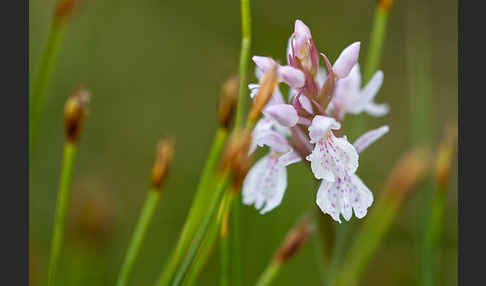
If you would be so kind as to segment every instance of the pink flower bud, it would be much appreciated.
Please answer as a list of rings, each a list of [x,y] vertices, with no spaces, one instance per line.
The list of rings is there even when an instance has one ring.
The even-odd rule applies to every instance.
[[[263,72],[263,73],[272,68],[276,63],[272,58],[259,56],[253,56],[252,59],[259,69],[260,68]]]
[[[333,66],[333,70],[339,78],[343,78],[347,76],[358,60],[360,48],[360,42],[355,42],[350,45],[343,50],[335,62]]]
[[[287,127],[291,127],[296,125],[299,119],[297,112],[293,106],[289,104],[275,104],[268,107],[262,112],[267,116],[275,120],[280,124]]]
[[[279,69],[279,78],[290,86],[296,88],[300,88],[304,86],[305,82],[305,76],[303,72],[297,69],[290,66],[280,66]]]

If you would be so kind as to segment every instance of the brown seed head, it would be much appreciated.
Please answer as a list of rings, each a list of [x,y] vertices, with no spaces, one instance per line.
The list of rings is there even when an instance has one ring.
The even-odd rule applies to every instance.
[[[79,86],[67,100],[65,106],[65,130],[68,142],[72,143],[76,143],[78,142],[85,118],[88,113],[87,105],[88,105],[91,95],[90,93],[81,86]]]
[[[283,263],[287,261],[293,257],[301,248],[304,244],[312,232],[312,226],[309,217],[305,217],[290,230],[284,242],[283,242],[272,260],[277,263]]]
[[[80,1],[81,0],[59,0],[55,12],[55,19],[60,20],[58,21],[63,21],[69,17],[77,5]]]
[[[393,0],[377,0],[377,3],[378,7],[384,11],[389,11],[389,10],[391,7],[393,3]]]
[[[450,173],[451,164],[453,159],[453,153],[455,146],[457,142],[457,125],[450,123],[446,125],[443,139],[442,140],[439,145],[437,156],[435,164],[435,174],[437,183],[442,186],[446,186]]]
[[[430,156],[430,151],[422,148],[417,148],[402,156],[398,163],[393,168],[385,184],[385,194],[395,198],[401,199],[427,174],[429,166]]]
[[[260,84],[257,95],[255,97],[252,107],[248,116],[248,120],[251,122],[256,122],[260,115],[262,110],[271,97],[276,86],[278,82],[278,66],[274,64],[273,68],[269,69],[264,75],[260,82]]]
[[[222,128],[228,129],[232,121],[234,112],[235,111],[238,97],[239,87],[239,76],[231,76],[223,85],[221,90],[221,94],[219,103],[218,120]]]
[[[159,191],[161,187],[164,182],[166,177],[174,155],[175,149],[175,140],[171,138],[167,138],[160,141],[157,146],[156,155],[152,170],[152,174],[151,179],[152,188]]]
[[[251,134],[250,129],[246,128],[240,131],[238,131],[232,135],[227,144],[223,155],[221,160],[220,169],[223,170],[230,169],[234,174],[236,169],[244,169],[245,164],[245,160],[249,160],[248,157],[249,148],[251,143]]]

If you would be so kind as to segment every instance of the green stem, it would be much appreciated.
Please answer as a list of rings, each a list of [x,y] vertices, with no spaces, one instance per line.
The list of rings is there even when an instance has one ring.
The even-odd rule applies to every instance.
[[[175,249],[171,256],[167,265],[159,278],[159,285],[169,285],[177,268],[184,256],[204,215],[207,209],[207,204],[212,196],[212,188],[208,187],[213,177],[212,174],[222,150],[228,136],[227,130],[223,128],[219,128],[215,135],[211,149],[202,172],[195,196],[184,226]]]
[[[221,286],[228,286],[229,284],[229,239],[227,233],[225,234],[220,235],[221,257]]]
[[[127,285],[129,276],[133,268],[133,265],[137,257],[148,228],[157,206],[161,196],[160,190],[154,189],[150,189],[143,207],[138,221],[133,234],[131,240],[128,250],[126,254],[125,259],[118,278],[116,286],[123,286]]]
[[[364,75],[364,82],[368,82],[371,78],[373,74],[377,71],[380,63],[386,31],[386,27],[388,20],[388,10],[385,10],[379,6],[376,7],[373,26],[371,33],[367,57],[367,64],[365,68]]]
[[[66,143],[64,146],[64,153],[61,173],[60,184],[57,201],[55,219],[53,237],[52,237],[50,254],[48,276],[48,286],[54,285],[56,271],[63,243],[65,226],[66,219],[71,192],[71,187],[73,175],[74,164],[77,148],[75,144],[71,143]]]
[[[241,259],[242,261],[241,240],[240,241],[241,233],[241,228],[240,224],[241,220],[240,216],[241,208],[241,192],[235,193],[235,198],[232,205],[231,221],[232,223],[230,230],[231,237],[232,241],[232,257],[231,255],[232,260],[231,264],[232,268],[232,273],[233,277],[231,285],[238,286],[242,285],[242,275],[241,270],[242,264]]]
[[[272,261],[261,275],[258,280],[256,284],[256,286],[266,286],[271,285],[271,284],[279,272],[281,268],[281,264],[277,262],[273,261]]]
[[[345,243],[348,235],[349,229],[349,224],[345,222],[344,224],[336,224],[335,227],[336,228],[335,233],[335,237],[336,235],[335,241],[330,268],[328,274],[328,281],[327,285],[331,286],[335,284],[336,276],[344,253]]]
[[[42,55],[40,65],[35,78],[30,88],[29,107],[29,158],[31,158],[35,142],[37,126],[46,96],[46,94],[50,78],[51,78],[56,59],[60,49],[64,32],[65,22],[56,18],[54,18],[49,30],[48,35],[47,42]]]
[[[378,69],[383,49],[384,41],[386,33],[386,27],[388,20],[388,16],[389,12],[378,5],[375,11],[373,26],[371,31],[368,51],[367,58],[367,63],[365,66],[363,77],[363,82],[367,83]],[[366,116],[358,116],[353,125],[352,135],[357,136],[363,133],[366,129]]]
[[[235,130],[240,128],[243,122],[244,115],[246,111],[246,105],[248,101],[247,96],[247,79],[248,69],[249,55],[251,44],[251,21],[250,0],[241,0],[241,15],[242,35],[240,56],[239,69],[240,76],[239,95],[236,114],[235,125]]]
[[[192,267],[187,274],[183,284],[185,286],[190,286],[194,285],[198,276],[209,257],[210,252],[215,241],[217,237],[218,231],[220,228],[221,223],[220,219],[224,216],[221,216],[216,223],[211,225],[205,238],[198,252],[197,258],[195,259]],[[233,192],[230,191],[225,193],[226,197],[221,201],[221,205],[220,207],[221,213],[227,213],[231,204],[235,197]]]
[[[229,173],[230,172],[226,171],[218,179],[217,186],[215,192],[215,197],[210,206],[209,211],[206,215],[203,222],[196,235],[193,242],[190,247],[186,256],[179,269],[171,285],[174,286],[180,285],[190,265],[191,265],[196,254],[210,225],[210,223],[216,221],[215,219],[221,199],[228,181]]]

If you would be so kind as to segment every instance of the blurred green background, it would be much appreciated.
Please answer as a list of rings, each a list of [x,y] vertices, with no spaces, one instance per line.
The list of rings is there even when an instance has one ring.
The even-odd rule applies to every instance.
[[[89,115],[81,141],[76,166],[68,234],[59,271],[59,285],[114,285],[132,231],[149,185],[149,177],[157,139],[168,134],[176,136],[176,157],[158,209],[134,269],[132,285],[152,285],[161,270],[182,226],[217,125],[216,116],[220,86],[227,77],[237,71],[240,45],[240,1],[103,0],[83,0],[69,23],[51,82],[39,130],[38,144],[30,174],[30,239],[31,285],[42,285],[45,280],[64,138],[63,125],[63,105],[76,84],[83,83],[93,94]],[[411,44],[420,49],[422,45],[430,48],[432,90],[430,112],[434,129],[431,134],[441,135],[446,120],[457,120],[457,2],[452,0],[415,1],[395,1],[391,11],[381,67],[385,75],[384,84],[377,97],[377,102],[388,102],[392,110],[386,117],[366,121],[371,129],[388,123],[392,131],[360,156],[359,174],[377,197],[392,165],[410,145],[410,112],[416,108],[409,103],[412,92],[407,63],[407,47]],[[360,64],[364,65],[375,5],[373,0],[318,1],[314,0],[296,1],[260,0],[251,2],[253,33],[252,54],[271,56],[285,63],[285,47],[296,19],[302,19],[310,28],[318,49],[334,60],[342,49],[352,42],[362,41]],[[252,207],[242,206],[245,285],[252,285],[266,265],[289,229],[306,209],[314,206],[316,190],[310,173],[301,164],[289,166],[289,184],[282,205],[263,217]],[[406,201],[395,223],[364,274],[362,285],[413,285],[417,283],[418,203],[415,195]],[[441,285],[457,285],[457,169],[454,164],[446,211],[442,252]],[[36,73],[56,0],[30,0],[30,78]],[[280,273],[275,285],[316,285],[319,280],[313,243],[309,243]],[[217,246],[202,275],[199,285],[213,285],[219,281]],[[427,41],[412,41],[415,31],[428,32]],[[255,81],[252,71],[250,83]]]

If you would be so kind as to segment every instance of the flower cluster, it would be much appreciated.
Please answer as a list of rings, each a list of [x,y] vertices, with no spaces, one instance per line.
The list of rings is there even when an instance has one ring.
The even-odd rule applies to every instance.
[[[278,71],[278,81],[287,84],[290,88],[287,102],[277,86],[273,92],[272,97],[263,110],[263,116],[253,130],[250,154],[259,146],[268,146],[271,152],[257,161],[248,173],[243,184],[243,202],[249,205],[253,204],[263,214],[275,208],[281,203],[287,184],[287,173],[286,166],[305,160],[309,161],[313,174],[321,183],[317,193],[316,202],[322,211],[330,215],[335,220],[341,223],[340,214],[348,221],[354,213],[357,218],[363,218],[373,201],[373,195],[357,175],[359,153],[375,141],[388,132],[388,125],[366,132],[351,145],[346,136],[340,137],[341,122],[347,113],[356,114],[363,112],[373,116],[382,116],[388,112],[387,105],[374,103],[374,98],[383,83],[383,75],[381,71],[376,72],[364,88],[361,88],[361,78],[358,61],[360,43],[356,42],[346,47],[332,65],[326,56],[321,52],[326,68],[319,66],[319,55],[309,29],[301,20],[296,20],[294,32],[289,39],[287,49],[287,65],[281,66],[273,58],[256,56],[252,58],[256,66],[255,76],[260,79],[266,71],[276,67]],[[252,99],[258,91],[259,84],[249,84]]]

